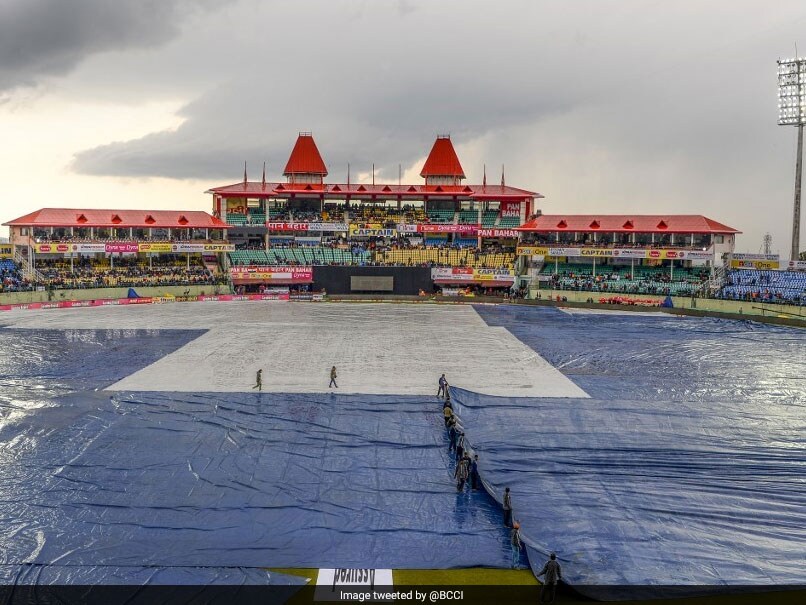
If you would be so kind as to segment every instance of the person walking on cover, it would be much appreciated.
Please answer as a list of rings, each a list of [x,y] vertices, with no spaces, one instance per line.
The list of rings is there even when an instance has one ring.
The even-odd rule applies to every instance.
[[[471,463],[470,469],[471,489],[474,490],[478,490],[480,485],[480,478],[478,470],[478,463],[479,457],[476,453]]]
[[[560,565],[556,560],[556,554],[551,552],[549,561],[547,561],[543,568],[536,576],[539,577],[545,574],[545,580],[541,588],[540,603],[544,603],[551,605],[554,601],[556,592],[556,588],[558,581],[562,580],[561,569]],[[548,600],[544,600],[544,597],[548,597]]]
[[[449,445],[449,453],[456,451],[457,447],[457,431],[455,427],[455,423],[451,422],[448,427]]]
[[[512,527],[512,508],[510,488],[506,486],[503,498],[504,526],[508,527]]]
[[[332,366],[330,373],[330,381],[329,388],[333,388],[334,387],[338,388],[338,386],[336,382],[337,375],[336,366]]]
[[[459,432],[456,443],[456,456],[457,460],[462,460],[465,450],[465,436],[464,432]]]
[[[521,545],[520,532],[519,533],[520,524],[516,521],[514,523],[510,534],[511,538],[512,562],[512,568],[516,570],[519,566]]]
[[[446,390],[447,382],[444,372],[439,379],[439,387],[437,395],[439,397],[444,397]]]
[[[256,379],[256,384],[251,388],[256,389],[256,388],[260,391],[262,391],[262,369],[257,370]]]
[[[445,405],[443,409],[443,413],[444,417],[445,425],[447,427],[451,418],[453,417],[453,411],[450,405]]]
[[[463,491],[466,482],[469,474],[469,458],[464,457],[459,459],[455,471],[455,477],[457,481],[457,492]]]

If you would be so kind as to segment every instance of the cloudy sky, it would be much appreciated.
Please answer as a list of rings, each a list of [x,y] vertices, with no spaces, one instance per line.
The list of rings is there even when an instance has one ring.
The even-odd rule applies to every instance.
[[[354,178],[367,176],[374,161],[378,180],[396,181],[400,163],[407,181],[419,183],[421,165],[437,133],[450,133],[470,182],[480,182],[484,163],[494,181],[505,163],[507,183],[542,192],[545,213],[701,213],[744,231],[738,248],[756,253],[766,232],[772,233],[774,250],[789,254],[796,130],[777,126],[776,58],[793,56],[796,41],[806,50],[806,4],[801,0],[751,1],[557,0],[491,1],[457,0],[298,0],[291,2],[248,0],[0,0],[0,179],[0,220],[5,221],[44,206],[120,207],[210,209],[206,188],[238,181],[247,160],[251,179],[258,181],[263,160],[270,178],[278,179],[298,131],[312,131],[330,171],[329,181],[344,181],[348,161]]]

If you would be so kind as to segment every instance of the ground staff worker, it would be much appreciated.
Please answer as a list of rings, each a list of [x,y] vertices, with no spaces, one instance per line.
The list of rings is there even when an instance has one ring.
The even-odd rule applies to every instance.
[[[455,477],[457,480],[457,491],[459,492],[463,491],[466,482],[469,475],[469,463],[470,461],[468,457],[462,457],[458,462],[455,471]]]
[[[503,498],[504,526],[508,527],[512,527],[512,508],[510,488],[506,486]]]
[[[442,398],[445,394],[447,385],[447,381],[444,372],[439,379],[438,385],[439,385],[437,396]]]
[[[512,568],[516,570],[519,566],[520,558],[521,542],[519,529],[521,525],[517,522],[515,522],[511,531]]]
[[[551,552],[549,561],[547,561],[543,568],[537,575],[537,577],[545,575],[545,581],[541,588],[540,602],[550,605],[554,602],[556,592],[556,588],[558,581],[562,580],[560,563],[556,561],[556,554]]]

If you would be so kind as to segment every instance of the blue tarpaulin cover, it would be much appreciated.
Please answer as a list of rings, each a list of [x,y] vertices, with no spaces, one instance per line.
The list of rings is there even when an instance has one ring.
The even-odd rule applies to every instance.
[[[482,396],[457,389],[454,399],[471,444],[481,453],[483,477],[498,498],[506,485],[511,487],[515,517],[520,519],[532,566],[539,570],[551,550],[557,552],[569,583],[583,585],[658,584],[799,584],[806,578],[806,384],[806,331],[751,323],[667,316],[605,315],[570,315],[553,309],[513,307],[478,307],[478,311],[490,324],[504,326],[563,371],[591,395],[591,399],[525,399]]]
[[[0,329],[0,409],[5,421],[0,429],[0,514],[3,530],[0,539],[5,577],[81,582],[85,577],[101,578],[98,583],[139,582],[159,568],[175,577],[179,569],[217,567],[193,578],[243,576],[243,569],[269,567],[444,568],[476,566],[509,567],[510,551],[498,504],[484,492],[456,494],[440,405],[432,397],[182,393],[118,393],[98,389],[176,349],[200,333],[191,331],[89,330],[48,331]],[[250,570],[244,582],[265,577]]]
[[[141,298],[133,288],[129,288],[127,296],[127,298]]]

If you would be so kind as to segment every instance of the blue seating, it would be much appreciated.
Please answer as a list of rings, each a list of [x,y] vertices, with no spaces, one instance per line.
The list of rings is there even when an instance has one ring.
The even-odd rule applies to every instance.
[[[732,300],[746,300],[762,302],[773,302],[806,305],[806,272],[747,269],[730,270],[726,278],[726,283],[717,295],[721,298]]]

